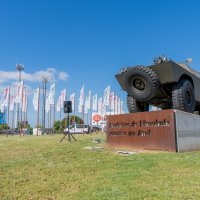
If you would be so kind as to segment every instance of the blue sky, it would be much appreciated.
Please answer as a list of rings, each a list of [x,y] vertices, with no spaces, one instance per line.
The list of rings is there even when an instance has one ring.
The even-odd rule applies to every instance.
[[[101,97],[107,85],[111,85],[111,89],[120,95],[125,99],[126,93],[120,91],[120,88],[114,76],[122,66],[131,66],[141,64],[146,65],[150,65],[155,57],[164,54],[177,61],[183,61],[189,57],[193,58],[192,67],[200,72],[200,2],[197,0],[147,0],[88,0],[82,1],[56,0],[20,0],[16,1],[6,0],[7,1],[0,0],[0,90],[9,85],[15,84],[16,80],[15,67],[16,63],[22,63],[25,67],[25,72],[29,75],[25,83],[30,92],[29,108],[32,113],[32,90],[41,84],[40,75],[47,72],[56,81],[57,87],[57,98],[62,89],[67,88],[68,96],[74,91],[78,99],[81,86],[85,84],[85,92],[91,89],[93,93],[97,93]],[[30,116],[29,120],[33,125],[35,118]]]

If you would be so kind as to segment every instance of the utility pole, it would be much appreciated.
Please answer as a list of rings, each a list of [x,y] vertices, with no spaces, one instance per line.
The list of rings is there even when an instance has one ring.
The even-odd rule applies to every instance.
[[[18,79],[20,84],[21,80],[21,73],[24,69],[24,65],[20,64],[16,64],[16,68],[19,73],[19,78]],[[17,116],[16,123],[17,121],[17,126],[18,128],[19,114],[19,107],[20,109],[19,104],[18,102],[17,107]],[[21,137],[21,132],[20,135]]]
[[[45,113],[46,115],[45,111],[46,99],[46,85],[48,81],[48,77],[42,77],[43,89],[43,105],[42,120],[42,127],[44,131],[45,127]]]

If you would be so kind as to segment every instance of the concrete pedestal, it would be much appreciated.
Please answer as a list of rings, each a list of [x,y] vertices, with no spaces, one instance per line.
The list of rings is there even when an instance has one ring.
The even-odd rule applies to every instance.
[[[172,110],[167,110],[147,112],[136,113],[119,115],[115,115],[107,116],[107,142],[112,145],[122,146],[126,146],[137,149],[162,150],[177,152],[181,152],[195,150],[200,150],[200,116],[193,114],[171,109]]]

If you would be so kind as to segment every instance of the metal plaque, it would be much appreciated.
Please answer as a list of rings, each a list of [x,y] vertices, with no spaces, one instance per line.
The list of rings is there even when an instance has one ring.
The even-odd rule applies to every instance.
[[[112,145],[125,146],[131,147],[137,149],[161,150],[164,150],[176,152],[176,142],[175,125],[174,110],[170,109],[172,110],[167,110],[147,112],[132,113],[130,114],[113,115],[107,116],[107,142]]]

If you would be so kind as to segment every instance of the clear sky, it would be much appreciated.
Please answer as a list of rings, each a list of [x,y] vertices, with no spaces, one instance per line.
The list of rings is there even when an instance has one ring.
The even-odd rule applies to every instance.
[[[126,94],[120,91],[120,88],[114,76],[122,66],[131,66],[140,64],[147,65],[152,64],[153,58],[163,54],[177,61],[183,61],[189,57],[193,58],[192,67],[200,72],[200,1],[196,0],[111,0],[56,0],[0,0],[0,87],[1,89],[8,85],[13,85],[17,80],[15,65],[18,63],[24,64],[26,74],[24,74],[25,83],[30,95],[29,111],[33,113],[32,104],[32,90],[36,88],[41,82],[41,75],[47,73],[53,82],[55,79],[57,86],[57,97],[61,90],[66,87],[69,96],[74,91],[78,99],[81,86],[85,84],[85,92],[91,89],[93,94],[96,93],[101,97],[107,85],[111,85],[111,89],[125,98]],[[35,119],[33,115],[29,120],[32,124]]]

